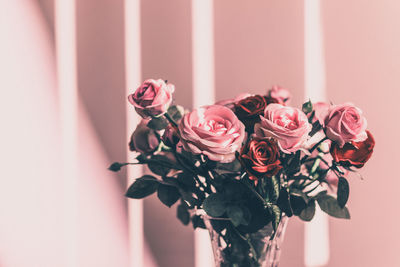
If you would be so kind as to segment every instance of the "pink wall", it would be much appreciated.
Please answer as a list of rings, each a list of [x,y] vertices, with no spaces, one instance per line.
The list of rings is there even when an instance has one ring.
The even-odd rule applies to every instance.
[[[368,118],[369,128],[374,134],[377,143],[375,152],[371,160],[361,172],[364,177],[363,181],[354,176],[351,180],[351,195],[350,204],[352,219],[349,223],[331,219],[331,236],[332,258],[329,266],[386,266],[391,267],[400,266],[400,258],[398,254],[400,247],[400,222],[398,192],[400,185],[398,169],[400,158],[399,154],[400,144],[396,141],[399,136],[400,127],[397,121],[400,114],[398,101],[400,97],[400,3],[396,1],[346,1],[323,1],[323,14],[325,34],[325,47],[327,63],[327,84],[329,98],[335,102],[342,102],[350,100],[362,108]]]
[[[3,38],[0,43],[1,101],[0,109],[2,128],[0,141],[2,149],[1,157],[0,216],[0,263],[1,267],[52,266],[67,266],[66,242],[68,238],[64,233],[69,227],[64,220],[64,201],[62,176],[60,172],[61,166],[61,125],[57,92],[56,70],[53,38],[39,7],[35,1],[0,1],[0,34]],[[79,115],[79,174],[77,189],[78,203],[77,230],[76,235],[78,242],[75,248],[77,252],[79,266],[128,266],[128,239],[125,202],[118,177],[105,169],[109,161],[84,107],[80,104]]]
[[[171,0],[167,1],[153,0],[141,1],[141,14],[142,32],[141,36],[142,54],[142,73],[143,79],[158,77],[166,79],[175,85],[179,92],[174,97],[176,102],[189,108],[192,106],[191,47],[191,33],[190,0]],[[157,261],[160,266],[173,266],[179,267],[194,266],[193,228],[183,226],[176,218],[176,207],[169,209],[159,202],[156,195],[144,201],[144,226],[145,235]],[[165,224],[160,227],[160,223]]]

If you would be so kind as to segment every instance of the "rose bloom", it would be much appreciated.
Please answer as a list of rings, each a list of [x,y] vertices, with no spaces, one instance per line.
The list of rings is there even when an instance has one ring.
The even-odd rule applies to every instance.
[[[233,109],[235,104],[243,99],[247,98],[248,97],[252,96],[251,94],[247,93],[244,93],[240,94],[233,99],[228,99],[219,101],[214,104],[216,105],[220,105],[225,106],[231,109]]]
[[[256,137],[250,141],[249,141],[247,145],[243,147],[240,153],[239,159],[242,165],[245,169],[249,175],[249,179],[257,181],[260,177],[271,177],[277,174],[282,168],[280,164],[279,157],[279,149],[275,141],[271,139],[267,138],[262,139]]]
[[[375,141],[372,135],[369,131],[366,131],[367,139],[363,141],[359,142],[353,142],[347,143],[342,147],[339,146],[339,144],[335,143],[332,144],[330,151],[334,161],[343,166],[348,167],[355,166],[353,167],[359,168],[363,167],[366,162],[368,161],[372,154],[375,143]]]
[[[362,111],[350,103],[347,103],[339,105],[333,106],[329,109],[329,112],[324,122],[326,135],[331,140],[335,142],[341,147],[348,142],[359,142],[365,140],[367,137],[366,129],[367,127],[367,123],[366,118],[362,116]]]
[[[265,109],[267,105],[265,98],[259,95],[254,95],[256,96],[251,96],[244,99],[240,101],[234,105],[234,112],[242,123],[245,125],[248,132],[253,132],[255,123],[260,122],[260,115],[263,115]]]
[[[150,153],[155,151],[158,147],[160,142],[158,137],[155,131],[147,127],[148,119],[142,119],[142,120],[137,126],[135,130],[131,136],[131,139],[129,145],[131,151],[136,151],[142,153]]]
[[[183,146],[185,150],[189,151],[195,154],[204,154],[211,160],[225,163],[232,162],[235,158],[235,152],[239,150],[245,137],[245,128],[243,124],[230,109],[224,106],[216,105],[211,105],[198,108],[189,113],[185,114],[179,125],[179,130],[181,138],[180,142]]]
[[[172,95],[175,89],[174,85],[170,84],[166,84],[164,80],[160,79],[156,80],[148,79],[132,94],[127,97],[129,101],[135,108],[138,114],[143,117],[155,116],[159,116],[166,113],[172,101]]]
[[[276,103],[278,103],[284,105],[289,104],[291,97],[292,97],[289,91],[285,88],[275,85],[269,90],[268,95],[268,96],[276,101]]]
[[[259,137],[272,137],[276,139],[281,150],[285,153],[290,153],[299,150],[307,139],[312,127],[309,123],[306,114],[297,108],[289,107],[278,104],[269,104],[266,108],[260,122],[255,125],[255,134]]]

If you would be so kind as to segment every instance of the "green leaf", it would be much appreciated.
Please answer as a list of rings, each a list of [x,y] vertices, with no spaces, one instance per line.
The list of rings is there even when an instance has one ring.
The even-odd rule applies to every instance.
[[[129,198],[140,199],[148,196],[154,193],[157,189],[159,185],[159,181],[154,177],[149,175],[144,175],[143,177],[136,179],[136,180],[128,189],[125,195],[125,196]]]
[[[172,168],[175,168],[175,166],[173,162],[168,158],[166,156],[158,155],[153,155],[150,160],[147,161],[147,164],[149,168],[154,174],[158,175],[163,176],[167,175]]]
[[[191,188],[195,187],[196,186],[196,182],[193,175],[189,173],[185,172],[183,172],[178,174],[177,179],[179,182]]]
[[[320,192],[312,198],[317,199],[325,195],[327,195],[327,190],[324,190]]]
[[[223,195],[218,193],[212,193],[214,194],[210,194],[204,201],[203,204],[203,208],[208,215],[212,217],[218,217],[223,215],[226,210],[226,203]]]
[[[349,197],[349,184],[347,180],[343,177],[340,177],[338,182],[337,193],[337,201],[339,205],[341,208],[345,207]]]
[[[238,161],[240,160],[235,159],[235,160],[229,163],[219,163],[221,162],[216,163],[215,169],[218,170],[233,172],[237,172],[241,171],[242,167],[240,162]]]
[[[148,122],[147,127],[148,127],[156,131],[162,130],[166,128],[169,124],[168,120],[166,118],[162,117],[154,117]]]
[[[180,204],[177,208],[177,217],[184,225],[188,225],[190,221],[190,215],[186,205],[184,204]]]
[[[180,194],[182,198],[190,207],[190,208],[194,208],[194,207],[199,205],[199,201],[197,197],[199,196],[193,197],[193,193],[186,191],[181,188],[178,188]]]
[[[285,171],[288,175],[292,175],[300,171],[301,162],[300,159],[301,155],[300,150],[294,154],[289,163],[286,170]]]
[[[299,218],[303,220],[304,221],[311,221],[314,216],[315,212],[315,200],[311,200],[307,205],[307,207],[300,212]]]
[[[319,205],[321,209],[322,210],[331,216],[338,218],[350,219],[350,215],[348,210],[346,207],[342,208],[339,205],[337,200],[333,197],[329,195],[323,195],[317,198],[317,200]]]
[[[174,106],[170,106],[167,112],[170,117],[176,122],[177,122],[183,117],[184,113],[184,108],[182,106],[176,105],[172,105]]]
[[[307,114],[309,113],[313,110],[313,106],[311,100],[310,100],[306,102],[302,105],[302,111]]]
[[[120,171],[121,167],[125,166],[126,164],[127,163],[123,164],[125,163],[113,162],[115,163],[112,163],[108,169],[109,170],[115,172],[116,172]]]
[[[291,217],[293,214],[292,207],[291,209],[289,194],[287,190],[287,188],[282,188],[280,192],[279,197],[277,201],[277,204],[280,208],[286,215],[286,216]]]
[[[166,206],[170,207],[175,203],[176,203],[179,198],[180,198],[180,194],[178,189],[176,187],[162,184],[161,184],[158,186],[157,195],[161,202],[165,204]]]
[[[299,216],[302,211],[303,210],[307,207],[308,199],[307,197],[302,191],[298,190],[292,190],[290,193],[290,203],[294,214],[298,216]]]
[[[316,121],[312,124],[312,128],[309,134],[309,136],[312,136],[323,128],[319,122],[318,120]]]
[[[276,205],[272,205],[270,208],[270,211],[273,217],[272,224],[274,230],[276,231],[277,228],[280,222],[281,218],[281,212],[280,208]]]
[[[274,203],[278,200],[280,191],[280,184],[279,177],[274,176],[270,178],[270,182],[271,186],[269,190],[269,200]]]
[[[227,209],[227,214],[228,216],[231,220],[232,224],[236,227],[242,224],[244,214],[242,210],[239,206],[229,206]]]
[[[250,220],[250,215],[251,217],[250,211],[246,208],[235,205],[233,206],[229,206],[227,209],[227,214],[228,216],[231,220],[232,224],[236,227],[242,224],[244,225],[248,225]]]
[[[204,221],[201,217],[200,215],[195,215],[191,217],[192,224],[194,229],[199,228],[206,229],[206,227],[204,223]]]
[[[245,226],[249,225],[252,218],[252,215],[249,209],[245,206],[241,206],[241,208],[243,212],[243,218],[242,225],[247,225]]]

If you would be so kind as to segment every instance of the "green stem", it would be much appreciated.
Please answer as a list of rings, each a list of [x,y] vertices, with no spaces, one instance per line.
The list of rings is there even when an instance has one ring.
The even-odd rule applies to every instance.
[[[317,148],[326,140],[329,138],[325,137],[322,139],[312,147],[309,151],[311,153]]]
[[[178,128],[178,124],[174,121],[168,113],[165,113],[164,115],[169,122],[176,128]]]
[[[183,162],[183,159],[178,155],[176,151],[173,151],[174,155],[178,162],[182,167],[182,169],[187,171],[192,174],[197,183],[198,183],[199,187],[201,187],[205,190],[204,191],[210,194],[212,193],[211,189],[208,185],[201,182],[198,176],[198,172],[196,167],[186,162]]]
[[[207,183],[211,185],[216,189],[217,187],[215,183],[214,182],[214,177],[211,171],[207,169],[203,174],[205,178]],[[205,157],[202,153],[200,156],[200,161],[203,165],[204,164],[207,162]]]
[[[272,205],[266,201],[253,187],[246,182],[242,180],[239,180],[244,184],[254,193],[256,197],[260,199],[263,203],[265,207],[268,207]]]
[[[322,160],[318,157],[317,157],[313,164],[313,165],[310,171],[310,176],[314,176],[314,175],[318,168],[321,161]]]
[[[308,194],[312,192],[318,188],[321,184],[320,181],[315,187],[305,192],[305,194]]]
[[[255,249],[254,248],[254,247],[251,242],[248,236],[246,236],[246,237],[241,234],[240,233],[235,227],[232,227],[232,228],[237,235],[243,240],[246,241],[249,246],[250,249],[253,256],[252,257],[257,263],[257,254]]]

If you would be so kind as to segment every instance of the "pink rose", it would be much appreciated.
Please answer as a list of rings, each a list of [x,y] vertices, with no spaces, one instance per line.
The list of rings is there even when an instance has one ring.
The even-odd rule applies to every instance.
[[[289,104],[291,97],[292,97],[289,91],[285,88],[275,85],[270,89],[268,94],[269,96],[270,97],[274,99],[280,104],[285,105],[285,104]]]
[[[248,97],[252,96],[251,94],[247,93],[244,93],[240,94],[233,99],[221,100],[215,103],[215,105],[220,105],[225,106],[231,109],[233,109],[234,105],[240,101]]]
[[[159,116],[166,113],[172,101],[172,94],[175,89],[174,85],[170,84],[166,84],[166,82],[161,79],[156,80],[148,79],[132,94],[127,97],[129,101],[135,108],[138,114],[143,117],[154,116]]]
[[[285,153],[290,153],[299,150],[307,139],[312,127],[309,123],[306,114],[297,108],[289,107],[274,103],[267,106],[264,112],[264,117],[261,115],[261,122],[255,125],[255,134],[260,137],[272,137],[276,139],[281,150]]]
[[[155,131],[147,127],[148,119],[142,119],[142,120],[137,126],[137,127],[131,136],[131,142],[130,140],[129,146],[131,151],[136,151],[140,153],[150,153],[154,151],[158,148],[160,142],[158,137]]]
[[[194,110],[183,117],[179,126],[179,130],[181,138],[181,143],[185,150],[189,151],[195,154],[205,154],[211,160],[225,163],[232,162],[235,158],[235,152],[239,150],[245,137],[245,128],[243,124],[230,109],[224,106],[216,105],[209,106],[204,106]]]
[[[324,122],[326,135],[331,140],[335,142],[342,148],[346,142],[359,142],[364,141],[367,137],[366,129],[367,127],[367,123],[366,118],[362,116],[362,111],[351,103],[346,103],[340,105],[332,106],[329,110],[328,116],[326,117]]]

